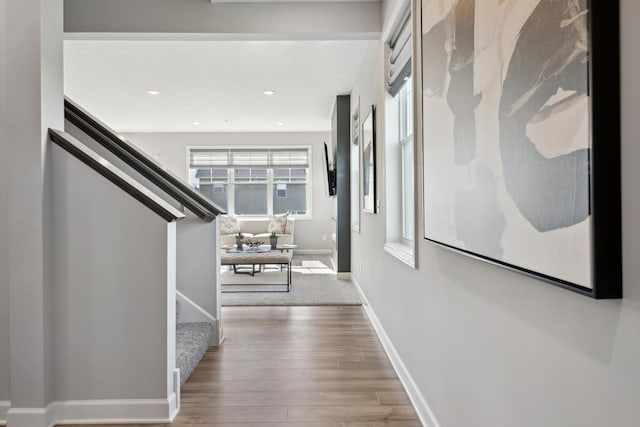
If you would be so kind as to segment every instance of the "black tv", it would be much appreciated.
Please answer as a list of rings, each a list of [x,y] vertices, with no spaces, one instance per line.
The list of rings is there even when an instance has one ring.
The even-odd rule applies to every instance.
[[[328,194],[330,196],[336,196],[336,172],[334,166],[329,162],[328,147],[326,141],[324,144],[324,164],[326,173]]]

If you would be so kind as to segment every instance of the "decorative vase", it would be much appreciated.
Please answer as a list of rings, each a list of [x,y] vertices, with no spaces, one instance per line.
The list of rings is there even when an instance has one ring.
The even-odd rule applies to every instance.
[[[277,245],[278,237],[270,237],[270,241],[271,249],[277,249]]]
[[[243,250],[243,239],[241,238],[236,238],[236,244],[237,250]]]

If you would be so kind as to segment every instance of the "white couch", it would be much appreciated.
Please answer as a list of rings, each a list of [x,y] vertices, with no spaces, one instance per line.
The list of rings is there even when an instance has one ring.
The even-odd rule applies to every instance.
[[[268,228],[270,221],[269,217],[265,219],[245,218],[238,218],[238,221],[241,232],[245,235],[245,240],[265,242],[263,244],[269,244],[269,237]],[[278,234],[278,244],[294,244],[294,239],[295,219],[288,216],[284,234]],[[221,234],[220,239],[221,247],[225,245],[235,245],[236,234]]]

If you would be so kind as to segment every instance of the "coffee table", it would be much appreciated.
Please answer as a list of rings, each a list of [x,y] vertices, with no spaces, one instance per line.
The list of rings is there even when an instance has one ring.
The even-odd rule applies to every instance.
[[[287,248],[272,250],[267,246],[256,249],[245,249],[241,251],[236,249],[227,249],[226,252],[221,254],[221,265],[226,265],[233,266],[235,273],[239,273],[238,268],[239,265],[251,265],[250,275],[255,277],[255,273],[260,272],[255,270],[256,265],[261,267],[267,264],[275,264],[287,269],[286,270],[287,283],[235,283],[221,286],[270,285],[281,285],[286,286],[286,290],[222,290],[222,292],[289,292],[291,288],[291,262],[293,254],[292,248]]]

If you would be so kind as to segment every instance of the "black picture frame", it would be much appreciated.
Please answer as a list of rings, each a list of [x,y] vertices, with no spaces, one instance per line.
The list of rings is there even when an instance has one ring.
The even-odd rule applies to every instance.
[[[375,214],[377,211],[377,199],[376,176],[377,169],[376,164],[376,110],[375,105],[371,105],[371,110],[362,123],[362,151],[363,149],[362,178],[363,185],[362,194],[362,210],[367,213]]]
[[[622,297],[622,264],[620,160],[620,96],[619,1],[519,0],[517,9],[483,0],[453,1],[450,10],[438,11],[428,2],[416,2],[421,14],[421,49],[423,160],[423,208],[424,238],[443,247],[597,299]],[[477,8],[482,8],[483,21],[477,20]]]

